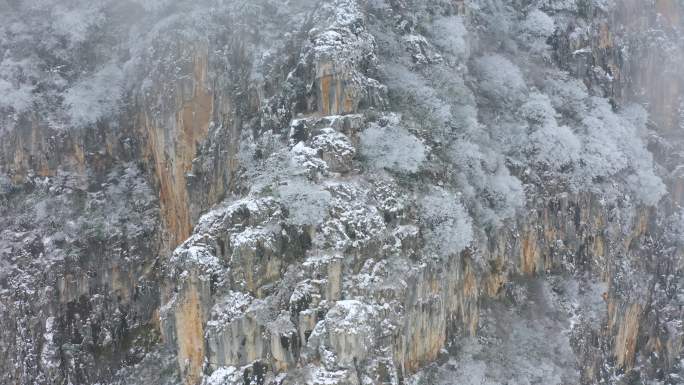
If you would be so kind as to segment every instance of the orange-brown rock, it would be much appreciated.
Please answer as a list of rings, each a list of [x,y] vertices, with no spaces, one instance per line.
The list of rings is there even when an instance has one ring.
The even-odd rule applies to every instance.
[[[184,87],[179,84],[175,98],[175,117],[166,121],[153,119],[147,111],[141,112],[139,119],[139,128],[145,136],[147,157],[153,165],[158,185],[162,221],[166,232],[165,249],[168,253],[181,242],[190,236],[192,228],[192,222],[190,214],[190,199],[188,192],[186,176],[191,170],[198,146],[207,136],[213,112],[214,102],[213,92],[210,88],[207,72],[208,48],[206,46],[197,48],[193,58],[192,85],[187,95]]]

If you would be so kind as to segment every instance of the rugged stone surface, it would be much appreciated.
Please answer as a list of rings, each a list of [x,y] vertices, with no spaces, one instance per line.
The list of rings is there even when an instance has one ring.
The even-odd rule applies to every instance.
[[[128,32],[144,43],[120,55],[130,79],[120,111],[87,124],[57,124],[58,107],[21,111],[0,105],[0,289],[0,382],[11,384],[432,384],[451,383],[578,384],[681,383],[683,335],[684,177],[682,131],[682,5],[673,0],[608,2],[584,0],[508,1],[500,0],[442,1],[327,0],[322,2],[261,0],[253,2],[159,2],[156,6],[130,2],[103,10],[110,18],[129,8],[138,14]],[[11,34],[4,34],[0,52],[10,58]]]

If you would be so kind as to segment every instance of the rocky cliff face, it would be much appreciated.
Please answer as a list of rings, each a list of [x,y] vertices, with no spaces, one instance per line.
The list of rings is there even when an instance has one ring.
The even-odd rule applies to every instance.
[[[0,113],[0,323],[0,382],[11,384],[479,384],[632,384],[679,384],[682,380],[684,211],[682,76],[682,5],[675,1],[507,0],[363,1],[355,0],[230,2],[205,0],[198,2],[46,2],[44,8],[0,1],[7,26],[0,37]],[[39,24],[46,13],[54,18],[47,27]]]

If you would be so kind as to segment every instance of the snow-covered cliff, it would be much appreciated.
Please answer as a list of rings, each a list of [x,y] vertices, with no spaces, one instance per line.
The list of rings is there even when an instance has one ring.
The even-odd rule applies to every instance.
[[[684,136],[682,4],[674,0],[255,0],[0,1],[0,326],[0,382],[10,384],[282,384],[677,384],[682,381],[684,230]]]

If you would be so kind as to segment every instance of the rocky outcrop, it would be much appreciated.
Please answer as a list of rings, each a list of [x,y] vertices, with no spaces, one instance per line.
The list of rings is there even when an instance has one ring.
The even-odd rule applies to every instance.
[[[283,230],[286,210],[270,199],[239,202],[222,209],[214,210],[203,219],[193,238],[198,246],[185,245],[175,253],[176,272],[173,280],[181,280],[177,296],[169,305],[165,323],[175,326],[180,362],[197,366],[185,377],[187,383],[197,383],[199,372],[213,372],[225,367],[247,373],[258,364],[262,373],[259,382],[270,383],[283,374],[295,381],[315,377],[321,368],[313,364],[320,362],[327,372],[347,372],[336,384],[359,383],[368,377],[375,383],[397,383],[442,355],[451,338],[477,334],[480,298],[505,298],[510,283],[518,276],[538,276],[558,272],[591,271],[608,281],[603,311],[609,315],[607,330],[595,330],[606,341],[615,341],[613,355],[618,366],[628,369],[634,365],[645,303],[629,303],[634,297],[613,282],[614,269],[623,259],[641,258],[637,244],[649,236],[649,211],[639,211],[623,219],[611,219],[610,210],[589,194],[575,196],[563,195],[545,202],[540,210],[530,211],[528,217],[499,232],[484,235],[471,252],[451,256],[444,260],[413,260],[402,257],[371,258],[375,253],[320,257],[316,249],[300,248],[302,241],[284,242],[275,234],[291,232]],[[194,330],[185,319],[193,313],[182,300],[196,292],[195,271],[205,271],[205,288],[213,279],[215,288],[197,306],[202,309],[193,320],[203,323],[204,336],[195,335],[190,345],[181,340]],[[410,236],[393,247],[396,237],[385,240],[381,255],[395,247],[410,249],[412,241]],[[193,346],[193,353],[206,349],[206,365],[185,352],[185,346]],[[280,256],[277,266],[272,264],[275,254]],[[194,270],[183,270],[190,260]],[[307,234],[309,230],[302,228],[299,234]],[[193,250],[192,258],[184,250]]]
[[[304,48],[304,57],[315,72],[316,100],[317,112],[322,115],[339,115],[357,112],[360,107],[381,105],[386,90],[378,81],[368,77],[368,70],[375,66],[374,37],[365,30],[361,5],[354,1],[337,1],[323,6],[315,16],[320,24],[309,31],[311,45]]]

